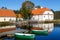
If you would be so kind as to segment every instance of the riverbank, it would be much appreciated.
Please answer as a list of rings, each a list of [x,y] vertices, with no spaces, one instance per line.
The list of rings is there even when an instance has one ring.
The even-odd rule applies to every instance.
[[[6,22],[0,22],[0,27],[11,25],[15,25],[22,26],[29,24],[37,24],[40,23],[38,24],[50,23],[54,23],[55,25],[59,24],[60,26],[60,20],[56,20],[50,21],[33,21],[29,20],[25,20],[23,21],[19,21],[14,23]]]
[[[0,27],[5,26],[14,25],[14,23],[8,22],[0,22]]]
[[[51,21],[27,21],[30,23],[50,23],[59,24],[60,22],[60,20],[53,20]]]

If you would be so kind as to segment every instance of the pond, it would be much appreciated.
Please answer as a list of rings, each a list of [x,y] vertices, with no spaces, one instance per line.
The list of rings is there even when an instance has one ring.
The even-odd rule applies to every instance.
[[[47,36],[36,36],[36,40],[60,40],[60,27],[55,27],[53,31]]]
[[[35,40],[60,40],[60,26],[56,25],[58,26],[54,26],[54,28],[52,32],[47,36],[42,36],[36,35]],[[11,39],[8,38],[3,39],[6,40],[15,40],[15,38],[9,38]],[[18,27],[18,29],[19,29],[19,28]],[[19,38],[19,40],[20,40],[20,39]]]

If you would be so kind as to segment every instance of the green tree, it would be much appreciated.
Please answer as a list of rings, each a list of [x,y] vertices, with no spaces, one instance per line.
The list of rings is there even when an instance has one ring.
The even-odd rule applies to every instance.
[[[0,9],[7,9],[7,7],[3,7]]]
[[[33,3],[30,1],[26,1],[22,3],[22,8],[20,9],[20,13],[23,15],[24,19],[30,19],[31,11],[34,7],[34,3]]]
[[[36,5],[36,8],[40,8],[39,4],[37,7]]]
[[[56,19],[60,19],[60,11],[53,11],[55,12],[54,15],[55,20]]]
[[[30,1],[26,1],[22,3],[22,8],[24,8],[24,7],[28,9],[31,8],[29,9],[33,9],[35,5],[33,5],[35,4]]]
[[[19,14],[19,10],[14,10],[15,14]]]
[[[29,19],[31,14],[31,10],[25,8],[21,8],[20,11],[21,14],[23,15],[24,19]]]
[[[18,20],[18,14],[20,13],[19,10],[14,10],[14,11],[16,15],[16,23]]]

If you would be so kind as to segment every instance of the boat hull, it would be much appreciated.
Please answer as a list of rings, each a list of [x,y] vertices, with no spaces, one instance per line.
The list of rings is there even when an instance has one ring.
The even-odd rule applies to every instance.
[[[20,40],[18,39],[23,40],[34,40],[35,36],[34,34],[30,35],[32,34],[23,34],[19,33],[21,34],[15,34],[15,40]]]
[[[32,34],[41,35],[48,35],[48,30],[32,30],[31,32]]]

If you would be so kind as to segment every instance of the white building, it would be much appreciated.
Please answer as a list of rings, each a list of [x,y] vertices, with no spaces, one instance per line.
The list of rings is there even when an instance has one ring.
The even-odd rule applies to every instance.
[[[31,20],[34,21],[32,20],[37,21],[52,21],[54,18],[54,14],[50,9],[46,8],[36,8],[32,10],[32,16]]]
[[[5,9],[0,9],[0,22],[7,22],[12,21],[16,21],[16,17],[15,13],[11,10]]]

